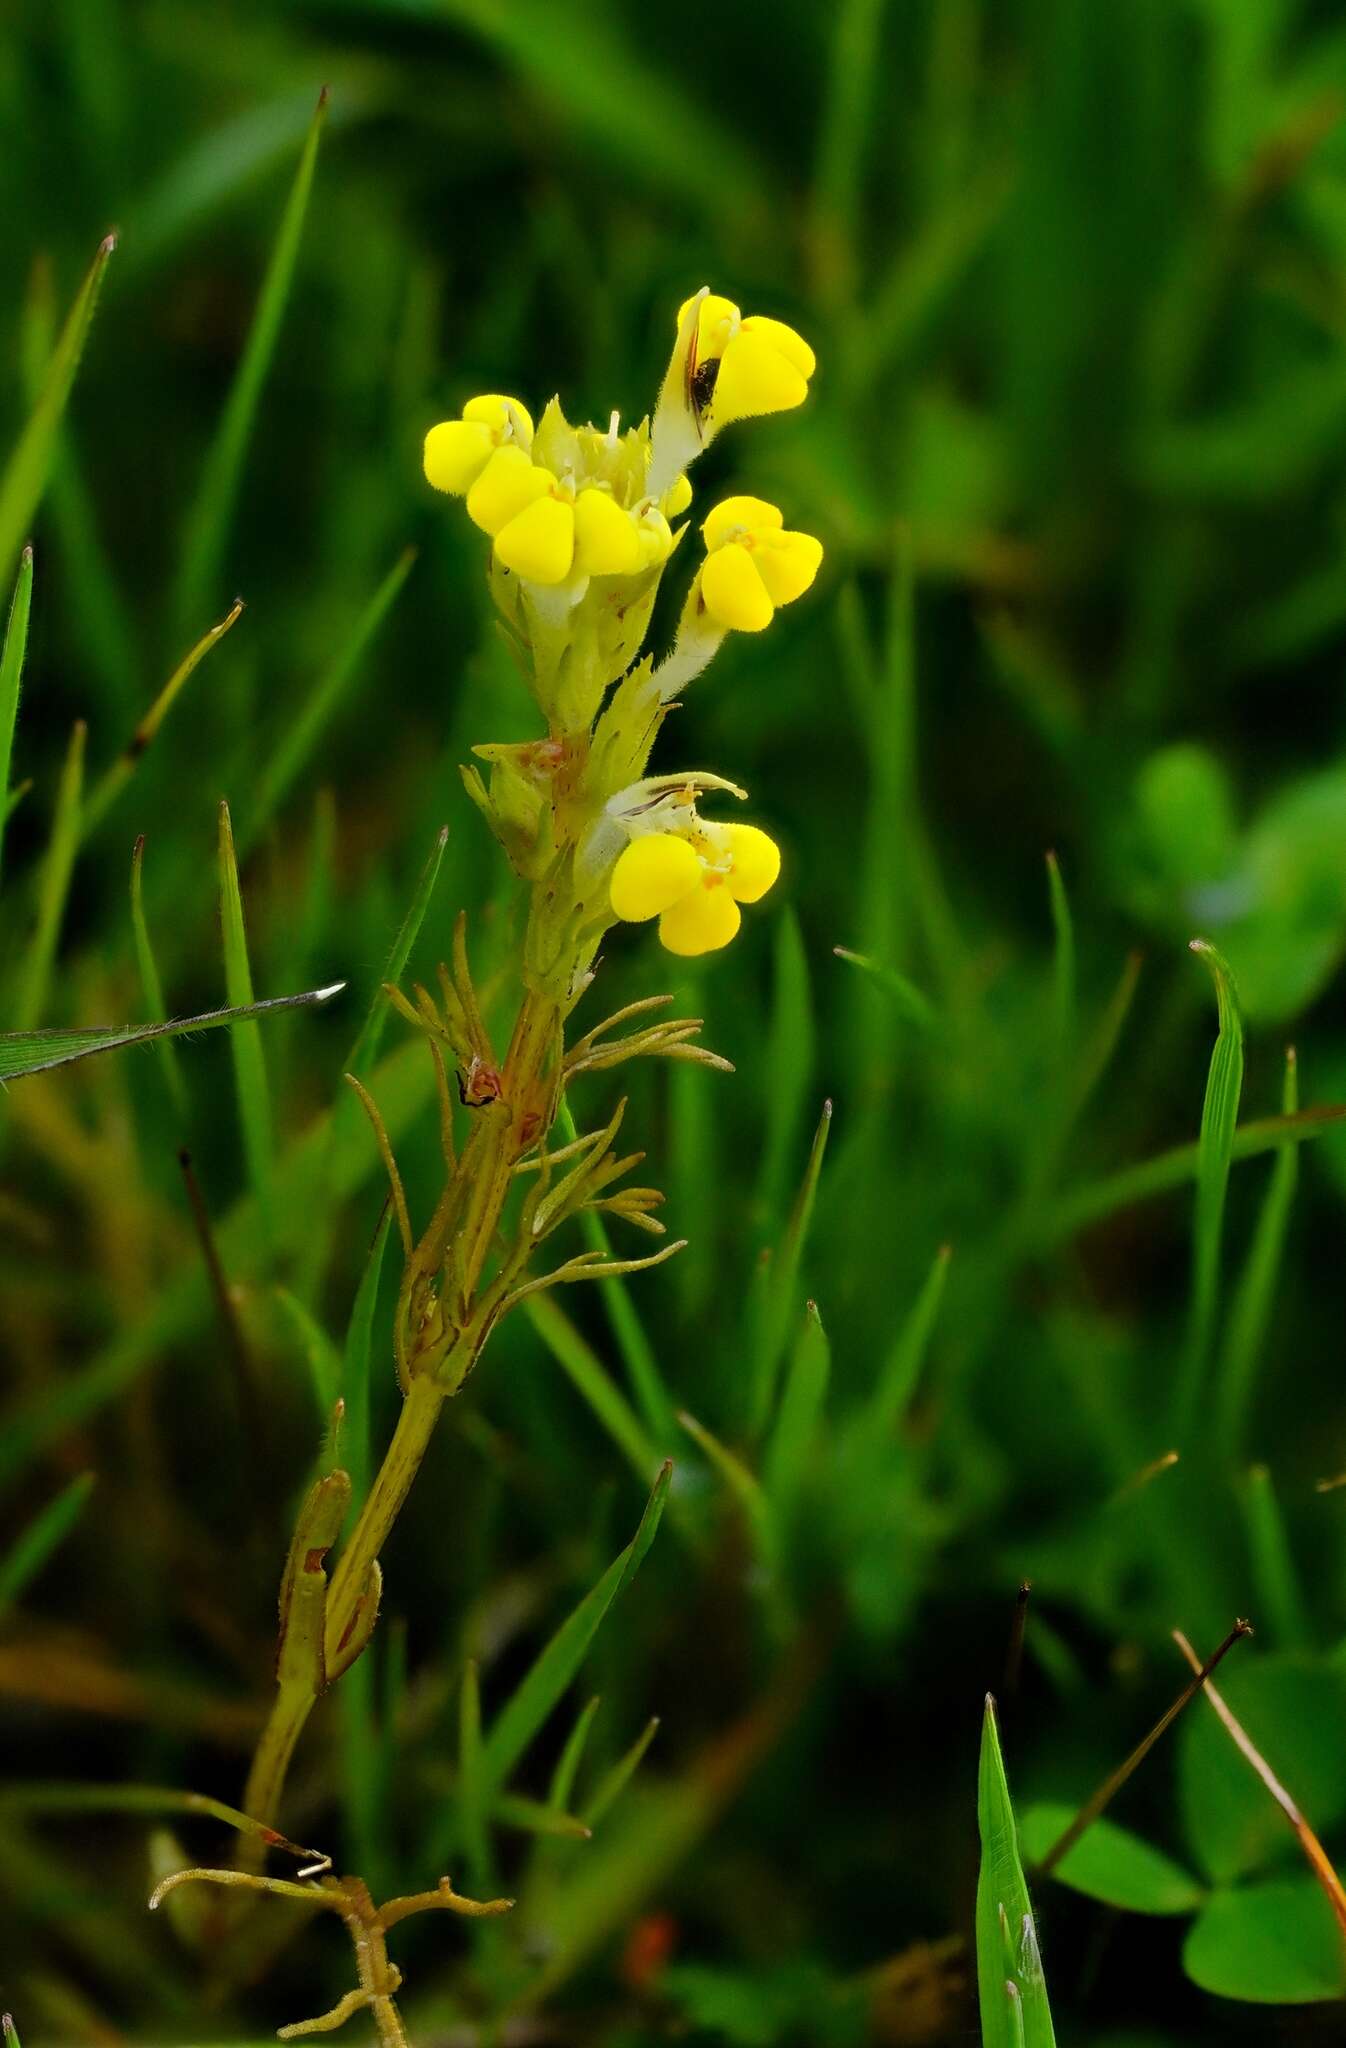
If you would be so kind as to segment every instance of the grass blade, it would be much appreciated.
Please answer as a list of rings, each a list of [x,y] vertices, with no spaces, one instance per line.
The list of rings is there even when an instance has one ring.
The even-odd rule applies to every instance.
[[[880,1372],[865,1418],[863,1433],[875,1440],[887,1440],[905,1411],[916,1386],[943,1298],[953,1248],[947,1245],[940,1248],[931,1269]]]
[[[384,1208],[352,1305],[342,1356],[342,1391],[344,1402],[342,1461],[350,1475],[352,1491],[352,1526],[368,1491],[371,1463],[371,1412],[370,1361],[372,1328],[384,1252],[392,1218],[391,1207]]]
[[[656,1534],[667,1496],[672,1470],[671,1460],[664,1462],[633,1539],[547,1643],[491,1727],[483,1748],[483,1779],[491,1795],[503,1788],[513,1769],[574,1678],[597,1631],[614,1600],[636,1574]]]
[[[263,1018],[276,1011],[327,1002],[346,985],[339,982],[322,989],[284,997],[267,999],[241,1008],[227,1007],[189,1018],[129,1027],[92,1027],[75,1030],[35,1030],[0,1034],[0,1084],[31,1074],[65,1066],[97,1054]]]
[[[1272,1312],[1298,1176],[1298,1146],[1288,1141],[1279,1148],[1245,1266],[1232,1302],[1216,1398],[1218,1439],[1226,1457],[1238,1457],[1254,1390],[1254,1382]],[[1293,1046],[1287,1050],[1282,1102],[1283,1114],[1293,1116],[1298,1108],[1297,1061]]]
[[[381,1789],[381,1749],[374,1698],[376,1659],[368,1649],[344,1673],[339,1690],[344,1818],[354,1854],[362,1870],[377,1872],[383,1868],[385,1843]],[[371,1468],[371,1340],[384,1254],[392,1220],[391,1209],[385,1206],[351,1308],[342,1358],[342,1392],[343,1396],[342,1459],[351,1479],[352,1527],[369,1491]]]
[[[1256,1465],[1249,1471],[1245,1489],[1241,1490],[1240,1503],[1243,1511],[1259,1615],[1266,1615],[1273,1646],[1285,1650],[1304,1650],[1310,1646],[1311,1636],[1305,1603],[1288,1534],[1270,1472],[1265,1465]]]
[[[142,991],[151,1019],[158,1024],[166,1024],[168,1020],[162,985],[144,911],[142,877],[145,839],[142,833],[137,839],[133,850],[130,891],[133,942]],[[189,1110],[186,1089],[176,1049],[166,1034],[157,1043],[167,1088],[180,1123],[185,1122]]]
[[[596,1694],[586,1704],[579,1714],[559,1758],[548,1789],[547,1807],[555,1812],[563,1814],[568,1812],[576,1778],[596,1713],[600,1705],[600,1698]]]
[[[86,729],[81,720],[74,726],[60,779],[50,841],[38,884],[36,926],[20,972],[14,1020],[18,1032],[32,1032],[44,1010],[79,844]]]
[[[45,488],[57,444],[60,425],[96,306],[107,266],[117,240],[110,234],[100,245],[52,354],[38,399],[0,480],[0,575],[6,575],[24,541]]]
[[[828,1099],[824,1104],[804,1174],[778,1258],[774,1260],[765,1287],[752,1362],[750,1426],[755,1437],[765,1429],[773,1409],[778,1371],[795,1310],[795,1295],[801,1263],[809,1234],[819,1179],[831,1125],[832,1103]]]
[[[1243,1030],[1232,973],[1222,955],[1205,940],[1193,940],[1190,945],[1210,971],[1216,990],[1218,1033],[1209,1068],[1198,1148],[1191,1315],[1187,1346],[1176,1389],[1175,1430],[1183,1438],[1196,1420],[1216,1323],[1224,1210],[1243,1076]]]
[[[580,1817],[590,1829],[595,1828],[628,1785],[642,1761],[660,1726],[659,1717],[652,1717],[637,1739],[600,1782],[588,1804],[582,1809]]]
[[[1056,852],[1049,852],[1046,859],[1054,940],[1053,971],[1053,1031],[1058,1057],[1065,1054],[1073,1040],[1076,991],[1076,964],[1073,919]]]
[[[760,1209],[775,1229],[814,1064],[816,1036],[807,962],[797,915],[791,906],[777,922],[774,953],[774,988],[763,1072],[765,1107],[764,1151],[758,1191]]]
[[[33,552],[31,546],[25,546],[22,551],[9,614],[3,648],[0,652],[0,855],[3,851],[4,830],[10,807],[10,779],[13,741],[16,723],[23,664],[26,650],[33,581]]]
[[[209,613],[217,601],[223,560],[260,400],[275,350],[296,264],[328,100],[326,87],[318,99],[266,271],[253,320],[216,434],[207,454],[197,494],[185,524],[186,535],[176,595],[176,616],[182,623]]]
[[[242,1021],[231,1040],[238,1105],[251,1182],[264,1218],[272,1214],[275,1143],[272,1110],[260,1029],[256,1021]],[[219,880],[226,991],[231,1007],[251,1009],[255,1003],[243,907],[228,803],[222,800],[219,809]]]
[[[84,1511],[95,1482],[95,1474],[86,1472],[75,1479],[41,1510],[10,1547],[0,1563],[0,1619],[23,1592],[71,1530]]]
[[[939,1021],[936,1009],[916,986],[904,976],[868,956],[837,945],[833,950],[836,957],[857,968],[889,998],[900,1015],[908,1022],[925,1031],[935,1031]]]
[[[81,837],[86,838],[94,831],[131,778],[183,688],[205,656],[231,629],[244,609],[243,601],[236,598],[227,615],[198,639],[172,673],[121,753],[104,774],[90,795],[84,811]]]
[[[804,1323],[797,1339],[775,1425],[766,1448],[763,1469],[765,1489],[778,1526],[788,1519],[818,1435],[830,1372],[830,1345],[815,1302],[806,1303]]]
[[[543,1292],[530,1296],[522,1306],[540,1337],[627,1459],[643,1483],[659,1463],[659,1453],[628,1401],[607,1373],[600,1359],[549,1293]]]
[[[296,777],[306,765],[324,729],[338,707],[366,651],[395,602],[416,559],[417,549],[407,548],[384,579],[290,727],[269,755],[240,841],[245,849],[252,846],[286,797]]]
[[[978,1814],[981,1854],[976,1906],[976,1951],[983,2048],[1056,2048],[1032,1908],[1020,1856],[1016,1825],[1000,1746],[994,1701],[988,1694],[983,1724],[978,1783]]]

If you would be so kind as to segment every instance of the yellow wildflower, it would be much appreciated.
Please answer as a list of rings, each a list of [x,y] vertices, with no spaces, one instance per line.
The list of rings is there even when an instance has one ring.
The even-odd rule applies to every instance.
[[[652,830],[633,839],[616,861],[609,889],[613,915],[623,921],[645,921],[658,916],[660,940],[667,950],[683,956],[695,956],[724,947],[737,933],[741,920],[739,904],[755,902],[769,890],[780,872],[780,851],[768,834],[755,826],[695,821],[687,834]]]
[[[728,498],[713,510],[701,528],[708,552],[699,577],[700,599],[713,621],[726,630],[760,631],[770,623],[777,606],[794,601],[812,585],[823,557],[822,544],[810,534],[784,530],[781,510],[766,502],[746,495]]]
[[[534,430],[532,418],[520,401],[497,394],[488,394],[472,399],[464,406],[460,420],[443,422],[432,427],[425,437],[423,462],[427,480],[437,489],[457,496],[467,491],[496,451],[507,445],[516,446],[526,453],[531,447]]]
[[[679,332],[695,307],[696,313],[685,369],[689,401],[694,412],[715,430],[735,420],[792,409],[803,403],[816,365],[815,354],[803,337],[785,323],[763,315],[742,316],[737,304],[708,292],[705,296],[687,300],[679,310]]]

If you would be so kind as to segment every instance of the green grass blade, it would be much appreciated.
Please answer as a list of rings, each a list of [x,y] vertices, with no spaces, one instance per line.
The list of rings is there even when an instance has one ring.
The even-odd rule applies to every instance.
[[[82,838],[90,836],[130,780],[189,678],[205,657],[231,629],[244,610],[242,599],[236,599],[226,616],[199,638],[179,663],[138,725],[123,751],[102,776],[87,800],[82,823]]]
[[[383,580],[289,728],[269,754],[240,840],[245,849],[251,847],[284,801],[295,780],[307,764],[324,729],[337,710],[365,654],[395,602],[416,559],[417,549],[407,548]]]
[[[38,1513],[0,1559],[0,1619],[21,1594],[70,1532],[84,1511],[95,1482],[95,1474],[87,1472],[77,1477]]]
[[[350,1474],[352,1492],[352,1523],[362,1506],[369,1487],[371,1467],[371,1335],[384,1253],[392,1218],[391,1207],[386,1207],[376,1230],[351,1309],[342,1356],[341,1388],[345,1406],[341,1443],[343,1463]]]
[[[271,1101],[260,1028],[256,1021],[243,1021],[232,1035],[231,1046],[240,1119],[251,1182],[264,1217],[272,1215],[275,1160],[275,1140]],[[228,802],[221,801],[219,809],[219,881],[226,992],[231,1007],[250,1008],[255,1002],[244,915]]]
[[[1311,1636],[1304,1596],[1285,1524],[1270,1472],[1263,1464],[1250,1469],[1241,1497],[1259,1617],[1263,1618],[1274,1649],[1301,1650],[1308,1648]]]
[[[600,1359],[549,1293],[541,1292],[527,1298],[522,1307],[540,1337],[624,1455],[640,1479],[646,1483],[659,1462],[658,1450],[620,1389],[611,1380]]]
[[[595,1828],[629,1784],[650,1746],[660,1726],[659,1717],[652,1717],[636,1740],[600,1782],[588,1804],[581,1811],[580,1817],[590,1829]]]
[[[1190,946],[1211,972],[1217,1000],[1218,1033],[1209,1068],[1198,1148],[1190,1331],[1176,1390],[1175,1429],[1184,1438],[1196,1420],[1216,1325],[1225,1202],[1243,1078],[1243,1029],[1231,970],[1221,954],[1205,940],[1194,940]]]
[[[676,1435],[674,1405],[662,1378],[657,1358],[625,1280],[620,1275],[596,1282],[636,1404],[660,1451],[665,1453]],[[583,1210],[578,1222],[587,1247],[614,1257],[611,1239],[602,1215],[592,1209]],[[555,1121],[563,1143],[572,1143],[579,1134],[568,1101],[562,1096]]]
[[[983,2048],[1056,2048],[1032,1909],[1021,1861],[1016,1827],[999,1740],[994,1702],[988,1694],[983,1725],[978,1784],[978,1814],[981,1854],[976,1906],[976,1951]]]
[[[581,1711],[559,1757],[548,1788],[547,1806],[555,1812],[568,1813],[578,1771],[600,1702],[599,1696],[594,1695]]]
[[[751,1364],[750,1427],[754,1436],[760,1435],[769,1422],[774,1405],[779,1368],[796,1308],[795,1298],[799,1274],[807,1242],[832,1119],[832,1102],[825,1101],[799,1191],[780,1249],[767,1277]]]
[[[275,1296],[299,1343],[312,1381],[318,1413],[324,1424],[330,1420],[342,1386],[342,1357],[321,1325],[304,1304],[288,1288],[276,1287]]]
[[[939,1313],[944,1293],[953,1248],[947,1245],[940,1248],[929,1273],[883,1365],[865,1415],[864,1430],[872,1439],[882,1441],[889,1439],[913,1395]]]
[[[818,139],[813,199],[828,258],[828,270],[847,298],[854,281],[858,207],[880,69],[876,57],[886,0],[843,0],[832,12],[830,60]]]
[[[716,1469],[740,1504],[760,1549],[766,1558],[774,1552],[774,1529],[770,1507],[762,1484],[748,1466],[696,1417],[683,1410],[679,1417],[680,1423]]]
[[[342,1070],[365,1080],[377,1058],[390,1007],[385,987],[399,984],[418,937],[437,881],[448,837],[448,826],[441,827],[372,995],[368,1009]],[[342,1092],[356,1123],[360,1122],[359,1108]]]
[[[189,1018],[129,1027],[92,1027],[75,1030],[49,1029],[0,1034],[0,1083],[74,1063],[94,1055],[260,1019],[274,1012],[328,1001],[346,985],[338,983],[325,988],[291,996],[267,999],[241,1008],[228,1007]]]
[[[33,581],[33,549],[26,545],[22,551],[8,618],[3,648],[0,652],[0,856],[3,852],[4,830],[10,807],[10,782],[13,740],[16,724],[23,665],[26,650]]]
[[[798,918],[792,906],[776,922],[773,999],[763,1066],[763,1080],[766,1109],[763,1157],[758,1192],[759,1207],[775,1229],[814,1066],[816,1037],[806,955]]]
[[[857,968],[887,996],[904,1020],[926,1031],[936,1030],[939,1021],[936,1009],[915,985],[904,976],[868,956],[837,945],[833,950],[836,957]]]
[[[109,260],[117,242],[111,234],[101,244],[60,335],[47,368],[38,400],[0,479],[0,575],[6,578],[29,530],[46,485],[57,444],[60,425],[96,306]]]
[[[490,1858],[486,1816],[492,1803],[487,1785],[483,1750],[479,1674],[476,1659],[468,1659],[465,1665],[459,1698],[459,1813],[470,1875],[474,1885],[485,1886]]]
[[[483,1778],[492,1793],[502,1789],[515,1766],[572,1681],[608,1609],[637,1572],[655,1536],[668,1493],[673,1464],[666,1461],[659,1474],[634,1537],[545,1646],[493,1723],[484,1743]]]
[[[133,943],[143,996],[152,1021],[161,1025],[169,1022],[162,984],[144,910],[142,882],[145,839],[143,833],[136,840],[132,858],[130,892]],[[180,1124],[185,1123],[188,1112],[187,1092],[176,1050],[169,1035],[156,1041],[167,1088]]]
[[[1076,962],[1073,920],[1068,897],[1056,854],[1050,851],[1046,858],[1054,939],[1053,972],[1053,1031],[1058,1056],[1065,1053],[1073,1041],[1076,999]]]
[[[375,1702],[377,1660],[368,1649],[344,1673],[339,1688],[342,1804],[352,1852],[362,1871],[380,1872],[384,1866],[385,1846],[382,1753]],[[351,1479],[352,1525],[367,1496],[371,1480],[372,1334],[384,1253],[392,1220],[391,1207],[385,1207],[360,1279],[349,1318],[342,1359],[342,1393],[345,1405],[341,1439],[342,1461]]]
[[[784,1523],[790,1514],[819,1434],[831,1363],[829,1342],[815,1302],[806,1303],[804,1321],[794,1349],[774,1428],[767,1443],[763,1467],[765,1489],[778,1526]]]
[[[219,600],[218,585],[245,464],[263,390],[272,361],[294,275],[329,96],[324,87],[312,117],[262,285],[251,328],[214,439],[208,451],[194,502],[185,522],[185,539],[174,610],[181,625],[210,612]]]
[[[59,782],[51,836],[38,883],[36,926],[19,973],[19,991],[14,1012],[14,1025],[19,1032],[32,1032],[44,1011],[79,845],[86,730],[81,720],[74,726]]]
[[[1231,1306],[1215,1402],[1219,1443],[1226,1456],[1234,1460],[1239,1455],[1274,1302],[1298,1177],[1299,1146],[1287,1142],[1279,1148],[1254,1232],[1252,1243]],[[1293,1116],[1298,1108],[1297,1062],[1294,1048],[1287,1049],[1282,1101],[1283,1114]]]

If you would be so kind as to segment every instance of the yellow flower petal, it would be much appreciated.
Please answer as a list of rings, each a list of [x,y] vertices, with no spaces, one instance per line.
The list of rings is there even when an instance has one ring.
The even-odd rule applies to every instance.
[[[484,394],[469,401],[463,408],[462,418],[466,421],[481,422],[498,434],[503,434],[508,427],[513,427],[518,437],[526,444],[531,444],[534,430],[533,420],[527,409],[519,400],[500,394]]]
[[[700,302],[694,348],[695,360],[699,362],[720,356],[729,338],[737,327],[740,315],[738,306],[724,297],[710,293]],[[692,303],[689,298],[679,309],[678,322],[679,329]]]
[[[775,608],[749,551],[739,543],[731,542],[721,547],[707,557],[700,573],[701,595],[707,611],[715,622],[726,629],[758,632],[770,624]]]
[[[815,537],[804,533],[782,532],[759,535],[754,542],[753,557],[760,576],[773,602],[778,606],[794,601],[812,585],[822,560],[823,547]]]
[[[726,823],[720,829],[728,841],[731,864],[724,886],[738,902],[756,902],[772,887],[779,875],[781,860],[779,848],[767,833],[753,825]]]
[[[740,928],[741,916],[738,906],[725,886],[703,886],[695,889],[664,911],[659,926],[660,941],[668,951],[691,958],[721,948],[732,940]]]
[[[660,511],[652,507],[646,510],[638,523],[638,532],[641,554],[641,567],[648,567],[665,561],[671,552],[673,545],[673,536],[667,520]]]
[[[660,508],[664,515],[670,519],[678,517],[690,505],[693,494],[689,479],[685,473],[678,477],[665,493],[661,501]]]
[[[702,862],[686,840],[671,834],[649,833],[632,840],[617,860],[610,883],[610,900],[614,916],[624,921],[643,921],[667,911],[670,906],[699,887],[703,871]]]
[[[816,370],[816,355],[804,338],[788,325],[767,316],[752,315],[742,321],[742,332],[759,336],[777,350],[808,381]]]
[[[495,535],[495,557],[507,568],[528,581],[544,585],[563,583],[571,573],[575,540],[575,510],[572,504],[549,495],[539,496]]]
[[[589,487],[579,493],[574,509],[576,566],[583,573],[593,575],[632,575],[642,566],[641,540],[634,521],[607,492]]]
[[[492,434],[485,424],[459,420],[442,422],[432,427],[425,436],[423,460],[426,479],[436,490],[460,495],[467,490],[486,464],[493,447]]]
[[[751,496],[739,495],[724,500],[712,510],[702,526],[702,533],[708,552],[717,549],[737,530],[752,532],[782,528],[784,515],[774,505]]]
[[[761,335],[742,330],[727,343],[721,362],[710,408],[712,421],[717,428],[737,419],[774,413],[801,405],[807,395],[807,381],[799,369],[784,354]]]
[[[527,506],[550,491],[556,480],[549,470],[533,465],[525,449],[515,444],[507,444],[495,451],[467,493],[466,508],[471,519],[488,534],[496,535]]]

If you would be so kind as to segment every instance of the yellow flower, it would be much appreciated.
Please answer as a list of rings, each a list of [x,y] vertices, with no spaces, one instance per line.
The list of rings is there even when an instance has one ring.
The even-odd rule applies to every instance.
[[[813,583],[823,556],[822,544],[810,534],[783,530],[783,514],[773,505],[746,495],[723,500],[710,514],[702,528],[708,554],[699,576],[700,599],[712,620],[725,630],[760,631],[770,624],[776,607],[800,597]]]
[[[809,344],[787,324],[762,315],[742,316],[737,304],[709,292],[702,299],[685,301],[678,314],[679,331],[694,306],[698,306],[686,367],[688,397],[694,413],[715,430],[735,420],[787,410],[803,404],[817,361]]]
[[[425,438],[423,459],[425,475],[434,488],[457,496],[467,491],[497,450],[508,444],[526,451],[531,447],[534,430],[532,418],[520,401],[497,394],[488,394],[472,399],[464,406],[460,420],[441,422],[430,429]]]
[[[506,568],[528,581],[553,587],[573,577],[630,576],[667,553],[661,534],[648,525],[652,515],[665,536],[669,530],[661,515],[647,513],[641,522],[619,505],[608,490],[593,486],[580,488],[530,460],[521,447],[510,444],[495,450],[467,492],[467,511],[474,522],[494,539],[496,557]]]
[[[758,901],[776,881],[780,866],[779,848],[766,832],[749,825],[710,823],[696,819],[686,835],[652,830],[633,839],[616,861],[609,889],[613,916],[623,921],[645,921],[658,916],[660,940],[667,950],[685,957],[721,949],[737,934],[741,920],[739,903]]]

